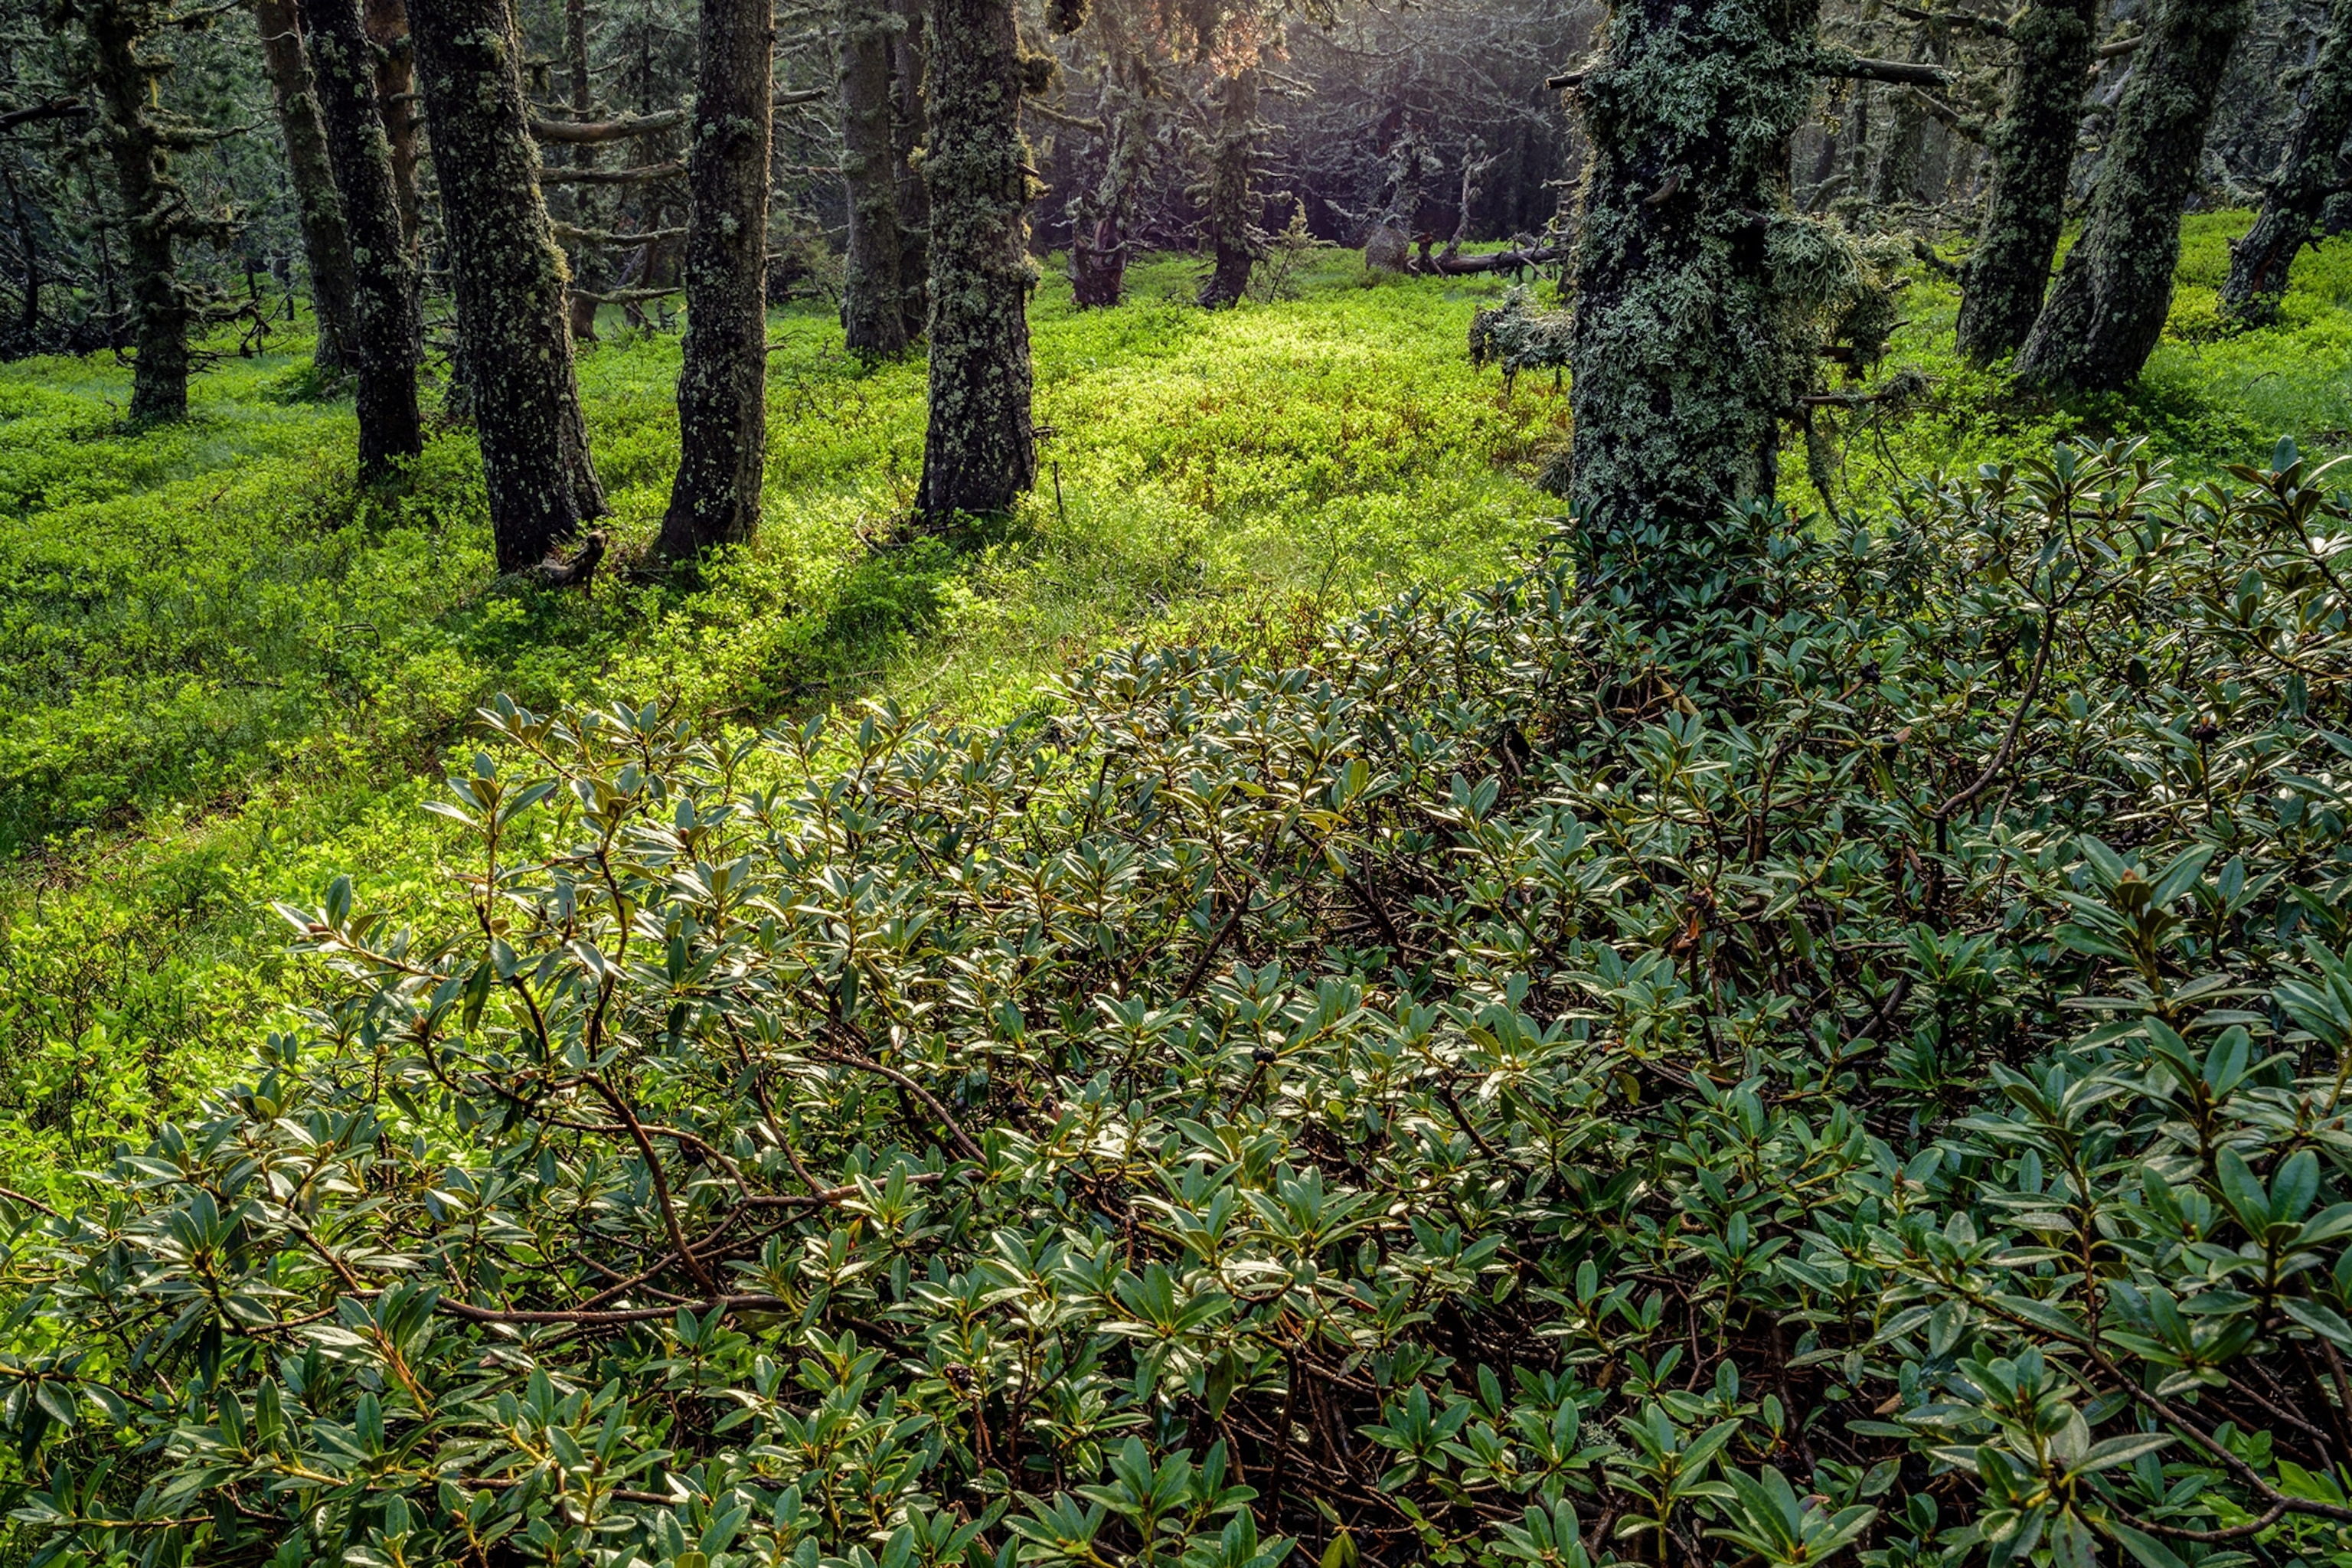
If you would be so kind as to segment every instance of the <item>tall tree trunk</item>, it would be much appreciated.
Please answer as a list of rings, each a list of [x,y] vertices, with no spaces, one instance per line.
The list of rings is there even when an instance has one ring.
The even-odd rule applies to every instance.
[[[538,153],[530,133],[505,0],[416,0],[411,13],[412,38],[438,181],[466,373],[482,455],[499,566],[510,572],[536,563],[604,506],[588,454],[565,316],[565,275],[537,182]]]
[[[1150,166],[1151,147],[1150,107],[1145,95],[1132,80],[1133,62],[1121,58],[1105,63],[1106,81],[1098,111],[1103,126],[1103,166],[1097,179],[1074,202],[1070,270],[1075,303],[1079,309],[1116,306],[1123,296],[1124,276],[1129,255],[1128,228],[1139,190]]]
[[[929,0],[886,0],[899,25],[892,45],[891,68],[894,86],[893,174],[898,192],[897,224],[900,250],[898,272],[906,333],[910,342],[926,331],[929,310],[929,209],[928,187],[919,167],[919,154],[928,136],[928,115],[924,101],[928,57]]]
[[[416,456],[422,448],[416,384],[420,332],[415,276],[408,257],[395,202],[389,147],[375,93],[373,46],[367,34],[358,0],[303,0],[320,106],[350,241],[357,315],[357,409],[361,473],[371,478],[385,473],[395,459]]]
[[[1703,13],[1675,0],[1622,0],[1612,10],[1603,58],[1579,94],[1591,147],[1574,265],[1576,307],[1570,350],[1573,436],[1564,489],[1592,540],[1653,523],[1673,531],[1715,521],[1738,503],[1774,493],[1780,421],[1811,379],[1813,345],[1792,329],[1770,260],[1776,231],[1825,244],[1814,223],[1787,214],[1791,138],[1813,103],[1818,0],[1726,0]]]
[[[1238,69],[1220,84],[1218,124],[1210,148],[1204,233],[1213,258],[1211,273],[1197,293],[1198,304],[1212,309],[1234,305],[1243,298],[1258,253],[1249,232],[1257,214],[1252,179],[1261,128],[1257,123],[1258,74],[1254,67]]]
[[[76,9],[88,37],[99,133],[113,168],[121,204],[136,358],[129,417],[140,423],[182,418],[187,412],[189,300],[176,271],[175,239],[189,227],[185,194],[169,172],[169,137],[150,111],[165,61],[141,47],[164,15],[151,0],[90,0]]]
[[[29,353],[38,347],[40,322],[40,289],[43,279],[35,228],[15,174],[15,157],[0,167],[0,182],[4,182],[20,248],[21,278],[21,312],[16,339],[23,351]]]
[[[2265,324],[2274,318],[2296,254],[2319,237],[2322,213],[2330,196],[2352,187],[2352,169],[2341,153],[2352,132],[2352,0],[2335,0],[2330,10],[2330,28],[2303,89],[2302,100],[2281,163],[2266,187],[2263,203],[2250,231],[2232,245],[2231,266],[2221,292],[2223,310],[2247,325]]]
[[[404,241],[414,262],[419,239],[422,208],[417,177],[418,130],[423,121],[415,103],[412,49],[405,0],[364,0],[363,12],[367,32],[375,47],[375,81],[379,110],[387,138],[395,205],[399,214]]]
[[[879,0],[843,0],[839,16],[843,153],[840,170],[847,191],[847,235],[841,310],[846,349],[867,358],[897,357],[906,350],[909,335],[901,276],[902,241],[898,230],[899,178],[897,168],[896,103],[891,61],[899,22]]]
[[[1035,458],[1031,412],[1032,374],[1025,304],[1034,276],[1026,253],[1025,209],[1030,195],[1018,117],[1023,74],[1013,0],[933,0],[927,94],[928,141],[921,166],[929,206],[929,411],[919,505],[929,517],[1003,512],[1034,481]]]
[[[2136,379],[2159,338],[2170,303],[2183,206],[2195,181],[2209,126],[2231,53],[2252,12],[2251,0],[2155,0],[2132,80],[2120,98],[2106,155],[2083,229],[2018,359],[2018,375],[2027,383],[2070,391],[2117,390]]]
[[[759,521],[765,438],[765,274],[772,110],[772,0],[702,0],[688,182],[690,205],[685,275],[688,324],[678,385],[681,457],[659,542],[662,553],[675,560],[710,544],[748,540]]]
[[[571,110],[574,121],[586,121],[593,119],[593,100],[585,0],[565,0],[565,48],[570,78]],[[597,342],[596,321],[597,303],[591,294],[598,258],[585,239],[575,239],[568,259],[574,290],[569,300],[569,327],[576,342]],[[592,193],[595,187],[583,183],[571,185],[566,205],[574,229],[585,231],[597,227],[598,205]],[[572,147],[572,164],[578,168],[592,168],[596,162],[594,145],[582,142]]]
[[[352,362],[358,328],[350,242],[300,29],[296,0],[251,0],[281,132],[318,323],[315,363],[338,369]]]
[[[2009,93],[1987,142],[1990,173],[1982,227],[1962,270],[1962,299],[1956,329],[1958,351],[1971,363],[1986,363],[2021,348],[2041,310],[2061,230],[2094,48],[2099,0],[2036,0],[2011,30],[2015,61]]]
[[[1871,179],[1871,201],[1883,207],[1918,201],[1920,178],[1927,145],[1927,114],[1919,99],[1906,91],[1894,101],[1893,117]],[[1909,58],[1916,63],[1941,64],[1945,54],[1942,27],[1935,22],[1923,24],[1913,43]]]

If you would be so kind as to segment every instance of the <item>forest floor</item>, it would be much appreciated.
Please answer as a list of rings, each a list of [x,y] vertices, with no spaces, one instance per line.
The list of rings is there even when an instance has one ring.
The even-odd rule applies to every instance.
[[[344,869],[375,905],[422,909],[442,896],[445,840],[418,808],[484,700],[656,701],[709,725],[755,725],[871,696],[979,721],[1013,718],[1089,651],[1125,640],[1217,642],[1275,657],[1303,652],[1337,616],[1412,586],[1446,589],[1503,576],[1559,528],[1559,506],[1532,479],[1566,432],[1567,398],[1531,374],[1509,396],[1464,354],[1470,311],[1502,294],[1500,280],[1369,279],[1351,254],[1326,253],[1293,270],[1274,298],[1212,316],[1189,305],[1196,266],[1178,257],[1139,267],[1129,304],[1080,315],[1050,268],[1032,314],[1045,471],[1036,492],[993,537],[949,542],[904,531],[921,449],[922,366],[860,366],[821,302],[775,312],[765,532],[696,589],[614,574],[589,598],[495,581],[471,435],[437,434],[403,494],[365,494],[353,484],[350,401],[321,397],[299,335],[257,358],[225,357],[197,381],[186,425],[136,433],[121,426],[129,373],[107,355],[0,365],[0,1184],[45,1190],[125,1131],[184,1104],[288,1009],[322,995],[321,977],[286,957],[271,900],[306,900]],[[2352,447],[2352,240],[2304,256],[2277,328],[2225,334],[2213,300],[2242,213],[2191,218],[2168,338],[2133,395],[2060,407],[2027,401],[1950,358],[1950,285],[1925,277],[1904,294],[1908,318],[1874,383],[1909,366],[1929,378],[1924,397],[1837,429],[1840,508],[1866,516],[1928,473],[2041,455],[2065,436],[2143,435],[2189,477],[2261,454],[2283,433],[2315,449]],[[614,332],[582,357],[581,380],[621,557],[652,536],[675,461],[675,335]]]

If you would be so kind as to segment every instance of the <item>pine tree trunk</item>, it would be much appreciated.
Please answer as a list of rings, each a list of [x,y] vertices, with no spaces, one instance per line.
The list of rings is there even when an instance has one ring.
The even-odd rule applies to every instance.
[[[360,470],[364,477],[383,475],[395,460],[422,451],[416,383],[420,331],[415,276],[407,254],[395,202],[389,148],[375,93],[373,45],[367,36],[358,0],[301,0],[310,37],[318,99],[348,233],[355,289],[357,386]]]
[[[2280,166],[2266,188],[2263,203],[2250,231],[2231,246],[2231,266],[2221,292],[2223,310],[2246,325],[2263,325],[2274,319],[2296,254],[2319,237],[2322,213],[2330,196],[2352,186],[2352,173],[2341,153],[2352,132],[2352,0],[2335,0],[2330,10],[2330,28],[2303,89],[2302,99]]]
[[[379,110],[387,138],[395,205],[400,216],[403,240],[415,264],[422,212],[417,175],[418,130],[423,121],[415,103],[412,50],[405,0],[364,0],[363,12],[368,36],[376,47],[375,80]]]
[[[185,417],[190,362],[187,331],[192,311],[176,271],[175,240],[184,221],[184,194],[170,175],[166,138],[149,111],[163,60],[142,55],[141,46],[162,16],[143,0],[94,0],[78,10],[88,37],[99,135],[113,167],[119,195],[136,356],[129,416],[137,424]]]
[[[901,276],[902,241],[898,230],[899,182],[895,165],[897,107],[891,63],[898,23],[879,0],[844,0],[839,16],[843,153],[841,171],[847,193],[847,234],[841,310],[846,349],[867,358],[892,358],[906,352],[908,335]]]
[[[928,330],[929,195],[919,165],[919,154],[928,136],[928,116],[924,100],[928,60],[929,0],[886,0],[899,25],[892,45],[891,68],[894,86],[893,173],[898,194],[897,226],[900,248],[898,273],[906,334],[910,342]]]
[[[1255,68],[1244,68],[1224,79],[1220,88],[1218,127],[1212,142],[1204,232],[1213,258],[1211,273],[1198,292],[1197,303],[1210,309],[1232,306],[1243,299],[1257,256],[1249,231],[1256,214],[1252,180],[1260,128],[1256,122],[1259,91]]]
[[[1580,94],[1591,150],[1579,227],[1570,355],[1572,438],[1564,489],[1591,539],[1654,523],[1672,532],[1715,521],[1740,502],[1774,494],[1780,421],[1811,378],[1813,345],[1792,331],[1769,266],[1768,243],[1777,225],[1809,222],[1787,216],[1791,137],[1813,104],[1817,0],[1726,0],[1704,15],[1675,0],[1622,0],[1612,10],[1603,60],[1585,79]]]
[[[585,0],[565,0],[565,49],[570,77],[571,110],[575,122],[593,119],[593,97]],[[598,257],[585,240],[575,240],[568,259],[573,291],[569,300],[569,327],[576,342],[596,342],[597,301],[589,296],[598,279],[591,276],[597,270]],[[575,230],[591,230],[598,227],[598,205],[588,184],[570,185],[566,207]],[[582,142],[572,149],[573,167],[592,168],[596,161],[594,145]]]
[[[658,544],[663,554],[676,560],[707,546],[751,538],[760,516],[765,436],[765,262],[770,173],[772,26],[771,0],[701,0],[697,88],[688,171],[690,209],[685,274],[688,328],[677,388],[682,456]]]
[[[1026,252],[1027,161],[1018,121],[1023,76],[1012,0],[933,0],[926,95],[928,140],[922,166],[929,209],[929,412],[919,505],[929,517],[1003,512],[1033,484],[1036,463],[1031,414],[1031,360],[1024,306],[1034,278]]]
[[[299,21],[296,0],[253,0],[252,6],[280,126],[318,324],[314,362],[321,367],[339,368],[352,363],[358,331],[350,243]]]
[[[1104,123],[1104,164],[1097,181],[1081,195],[1075,216],[1069,269],[1077,308],[1107,308],[1120,303],[1129,251],[1128,229],[1139,188],[1149,166],[1150,142],[1150,108],[1142,93],[1128,79],[1129,62],[1114,60],[1104,68],[1110,73],[1098,111]]]
[[[44,274],[39,258],[35,229],[15,175],[13,164],[0,164],[0,180],[5,185],[20,248],[21,276],[21,311],[17,335],[17,344],[26,354],[37,351],[40,335],[40,291]]]
[[[1982,227],[1962,271],[1962,300],[1956,329],[1958,353],[1974,363],[1988,363],[2021,347],[2040,313],[2064,216],[2068,177],[2074,163],[2094,46],[2098,0],[2037,0],[2011,31],[2015,61],[2009,94],[1987,142],[1990,174]]]
[[[565,277],[562,255],[553,242],[537,177],[538,152],[530,134],[505,0],[416,0],[411,13],[412,37],[439,185],[467,380],[482,454],[499,566],[510,572],[537,563],[604,507],[588,454],[565,318]]]
[[[1895,99],[1892,121],[1872,176],[1870,197],[1874,205],[1886,206],[1916,202],[1919,197],[1920,176],[1927,146],[1927,115],[1918,98],[1904,91]],[[1915,63],[1941,64],[1945,53],[1940,27],[1935,23],[1923,24],[1909,55]]]
[[[2018,376],[2026,383],[2065,391],[2116,391],[2136,379],[2160,335],[2169,306],[2179,247],[2180,214],[2196,178],[2206,136],[2231,53],[2251,14],[2251,0],[2155,0],[2132,80],[2122,95],[2085,225],[2018,358]]]

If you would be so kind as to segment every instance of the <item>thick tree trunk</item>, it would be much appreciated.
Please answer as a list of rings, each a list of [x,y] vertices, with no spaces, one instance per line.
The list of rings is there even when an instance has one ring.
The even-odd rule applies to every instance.
[[[1103,125],[1103,166],[1097,179],[1074,204],[1070,271],[1075,304],[1081,309],[1116,306],[1123,297],[1124,273],[1130,255],[1128,230],[1139,190],[1150,168],[1152,143],[1151,108],[1147,97],[1132,80],[1133,63],[1121,59],[1106,63],[1108,79],[1098,112]]]
[[[1012,0],[933,0],[927,91],[928,140],[922,165],[929,207],[929,412],[919,505],[931,518],[1003,512],[1034,480],[1035,458],[1031,411],[1032,374],[1025,303],[1035,276],[1026,253],[1025,209],[1030,196],[1018,103],[1024,79]]]
[[[841,310],[846,349],[867,358],[893,358],[904,353],[909,338],[901,275],[902,242],[898,230],[899,185],[896,129],[897,106],[891,64],[899,22],[879,0],[844,0],[839,16],[843,153],[841,170],[847,194],[847,234]]]
[[[499,568],[510,572],[536,563],[604,507],[588,455],[565,317],[565,274],[539,189],[537,148],[530,135],[516,48],[504,0],[417,0],[411,11],[412,37],[440,192],[465,368],[481,450]]]
[[[417,177],[418,130],[423,121],[415,103],[412,50],[405,0],[364,0],[363,12],[368,36],[376,47],[375,79],[379,111],[387,137],[395,206],[399,214],[404,242],[415,263],[422,210]]]
[[[765,433],[765,260],[770,171],[772,26],[771,0],[702,0],[688,182],[691,201],[685,269],[688,327],[677,388],[682,454],[658,547],[672,559],[688,556],[705,546],[751,538],[760,516]]]
[[[894,97],[892,169],[898,194],[897,226],[900,249],[898,273],[907,337],[912,341],[926,331],[929,313],[929,197],[918,156],[928,136],[928,117],[924,100],[928,62],[929,0],[886,0],[899,24],[892,46],[891,66]]]
[[[2231,266],[2221,292],[2223,310],[2246,325],[2262,325],[2274,319],[2295,255],[2320,237],[2322,215],[2330,197],[2352,188],[2352,163],[2342,155],[2347,138],[2352,138],[2352,0],[2335,0],[2330,10],[2330,30],[2313,66],[2280,166],[2266,188],[2263,203],[2250,231],[2232,245]]]
[[[1727,0],[1703,13],[1675,0],[1622,0],[1613,8],[1602,62],[1585,79],[1580,96],[1591,150],[1579,226],[1570,358],[1573,432],[1565,489],[1591,540],[1654,523],[1672,531],[1715,521],[1738,503],[1774,493],[1780,422],[1811,379],[1814,345],[1792,328],[1771,262],[1774,235],[1824,244],[1811,222],[1787,215],[1791,137],[1813,104],[1818,0]]]
[[[300,29],[296,0],[252,0],[252,7],[280,126],[318,323],[315,363],[340,369],[352,361],[358,330],[350,242]]]
[[[1958,352],[1974,363],[1988,363],[2021,347],[2040,313],[2063,220],[2068,177],[2073,165],[2093,54],[2098,0],[2036,0],[2011,30],[2015,60],[2009,93],[1988,142],[1990,175],[1981,230],[1962,270],[1962,300],[1956,328]]]
[[[1223,80],[1220,87],[1218,125],[1211,146],[1204,236],[1213,258],[1211,273],[1197,293],[1198,304],[1211,309],[1233,306],[1244,297],[1257,254],[1249,231],[1257,214],[1252,178],[1261,127],[1257,124],[1258,80],[1255,68],[1244,68]]]
[[[154,7],[139,0],[94,0],[78,9],[88,37],[99,133],[113,168],[120,199],[136,356],[129,416],[136,423],[173,420],[185,416],[190,361],[187,334],[192,310],[176,272],[175,241],[185,222],[185,195],[169,174],[168,139],[149,112],[163,61],[141,48],[150,30],[163,19]]]
[[[301,0],[309,30],[319,102],[342,206],[355,284],[357,387],[360,467],[362,476],[383,475],[395,460],[422,452],[416,384],[420,333],[415,275],[408,258],[396,205],[389,147],[375,94],[373,47],[365,29],[358,0]]]
[[[2159,338],[2170,303],[2183,205],[2193,184],[2229,57],[2252,12],[2251,0],[2155,0],[2132,79],[2118,102],[2113,132],[2083,231],[2018,358],[2018,375],[2027,383],[2066,391],[2116,390],[2136,379]]]

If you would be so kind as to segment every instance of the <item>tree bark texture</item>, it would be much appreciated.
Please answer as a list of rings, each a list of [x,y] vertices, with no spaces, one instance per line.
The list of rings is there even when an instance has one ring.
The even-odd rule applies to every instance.
[[[2221,294],[2224,311],[2247,325],[2263,325],[2274,319],[2296,254],[2320,237],[2322,215],[2330,196],[2352,189],[2352,163],[2342,152],[2352,134],[2352,0],[2334,0],[2329,15],[2329,31],[2312,67],[2281,163],[2265,189],[2264,199],[2250,231],[2231,246],[2231,266]]]
[[[415,0],[409,19],[437,177],[455,289],[463,361],[482,454],[499,566],[509,572],[537,563],[604,507],[589,457],[565,317],[566,279],[562,256],[553,240],[537,178],[538,151],[530,135],[516,47],[504,0]]]
[[[1807,249],[1829,243],[1821,226],[1787,214],[1790,139],[1813,104],[1817,0],[1726,0],[1703,11],[1679,0],[1622,0],[1612,10],[1602,59],[1579,94],[1592,151],[1583,192],[1574,271],[1575,316],[1570,348],[1573,431],[1564,491],[1591,536],[1653,524],[1673,531],[1716,521],[1738,503],[1774,493],[1779,424],[1812,376],[1813,344],[1790,324],[1781,272],[1801,270]]]
[[[1073,233],[1069,261],[1075,304],[1079,308],[1115,307],[1123,297],[1125,270],[1129,258],[1128,229],[1139,190],[1150,169],[1154,144],[1153,106],[1135,79],[1134,61],[1119,58],[1106,63],[1107,80],[1099,109],[1103,164],[1097,178],[1070,205]]]
[[[1210,145],[1204,225],[1213,268],[1198,292],[1198,304],[1211,309],[1233,306],[1244,297],[1258,252],[1251,233],[1256,212],[1252,178],[1262,128],[1257,121],[1259,89],[1256,69],[1245,67],[1220,84],[1218,123]]]
[[[2113,132],[2081,237],[2071,252],[2017,361],[2018,376],[2024,382],[2063,391],[2116,391],[2136,379],[2159,338],[2168,309],[2179,251],[2180,213],[2193,184],[2229,57],[2252,12],[2251,0],[2155,0],[2132,79],[2118,100]]]
[[[400,216],[404,242],[415,262],[423,207],[417,180],[418,131],[423,121],[415,102],[412,48],[405,0],[364,0],[363,13],[367,33],[376,47],[374,70],[379,111],[387,138],[395,205]]]
[[[1987,363],[2022,347],[2041,310],[2061,230],[2094,48],[2098,0],[2036,0],[2011,30],[2015,59],[2009,93],[1987,142],[1990,173],[1982,226],[1962,272],[1962,300],[1956,328],[1958,353],[1974,363]]]
[[[1919,200],[1922,171],[1927,150],[1927,115],[1922,100],[1908,89],[1899,91],[1894,101],[1891,122],[1871,178],[1871,203],[1884,207]],[[1924,23],[1913,40],[1912,58],[1915,63],[1940,65],[1946,53],[1940,24]]]
[[[185,193],[169,171],[172,146],[197,140],[163,124],[151,110],[165,60],[141,48],[168,13],[152,0],[91,0],[76,8],[89,47],[88,66],[98,112],[98,132],[114,173],[121,206],[135,358],[130,418],[141,423],[184,418],[187,410],[189,299],[176,273],[175,241],[182,233],[205,226],[188,215]]]
[[[893,358],[906,352],[910,335],[900,269],[903,257],[898,218],[900,178],[898,167],[897,102],[891,61],[901,22],[880,0],[843,0],[839,16],[843,153],[841,170],[847,195],[847,230],[841,313],[847,350],[868,358]]]
[[[586,0],[565,0],[565,44],[572,121],[585,123],[594,119],[593,82],[589,52]],[[569,327],[576,342],[596,342],[597,302],[592,294],[603,279],[593,276],[600,258],[586,240],[575,240],[569,255],[569,267],[574,289],[569,300]],[[565,202],[571,222],[576,230],[592,230],[601,226],[593,185],[585,181],[568,186]],[[576,169],[593,169],[596,161],[594,143],[583,142],[572,145],[572,165]]]
[[[918,156],[928,137],[928,113],[924,102],[929,24],[929,0],[886,0],[899,24],[892,44],[894,176],[898,193],[897,224],[900,250],[898,275],[903,299],[901,313],[910,340],[925,331],[929,313],[929,197]]]
[[[922,165],[929,208],[929,412],[920,492],[920,509],[931,518],[1004,512],[1034,481],[1035,458],[1031,410],[1032,370],[1024,306],[1035,276],[1026,253],[1025,209],[1031,195],[1018,112],[1024,77],[1012,0],[932,0],[927,68],[928,138]]]
[[[416,384],[421,331],[416,282],[397,211],[389,144],[376,98],[373,44],[368,37],[358,0],[301,0],[312,54],[314,80],[349,238],[356,310],[356,405],[361,473],[373,477],[422,450]]]
[[[682,455],[658,545],[666,557],[683,558],[706,546],[751,538],[760,516],[765,436],[765,276],[772,112],[772,0],[702,0],[688,182],[690,205],[685,274],[688,326],[677,390]]]
[[[349,237],[299,19],[297,0],[253,0],[252,7],[282,135],[318,325],[314,362],[321,367],[341,368],[351,362],[358,328]]]

